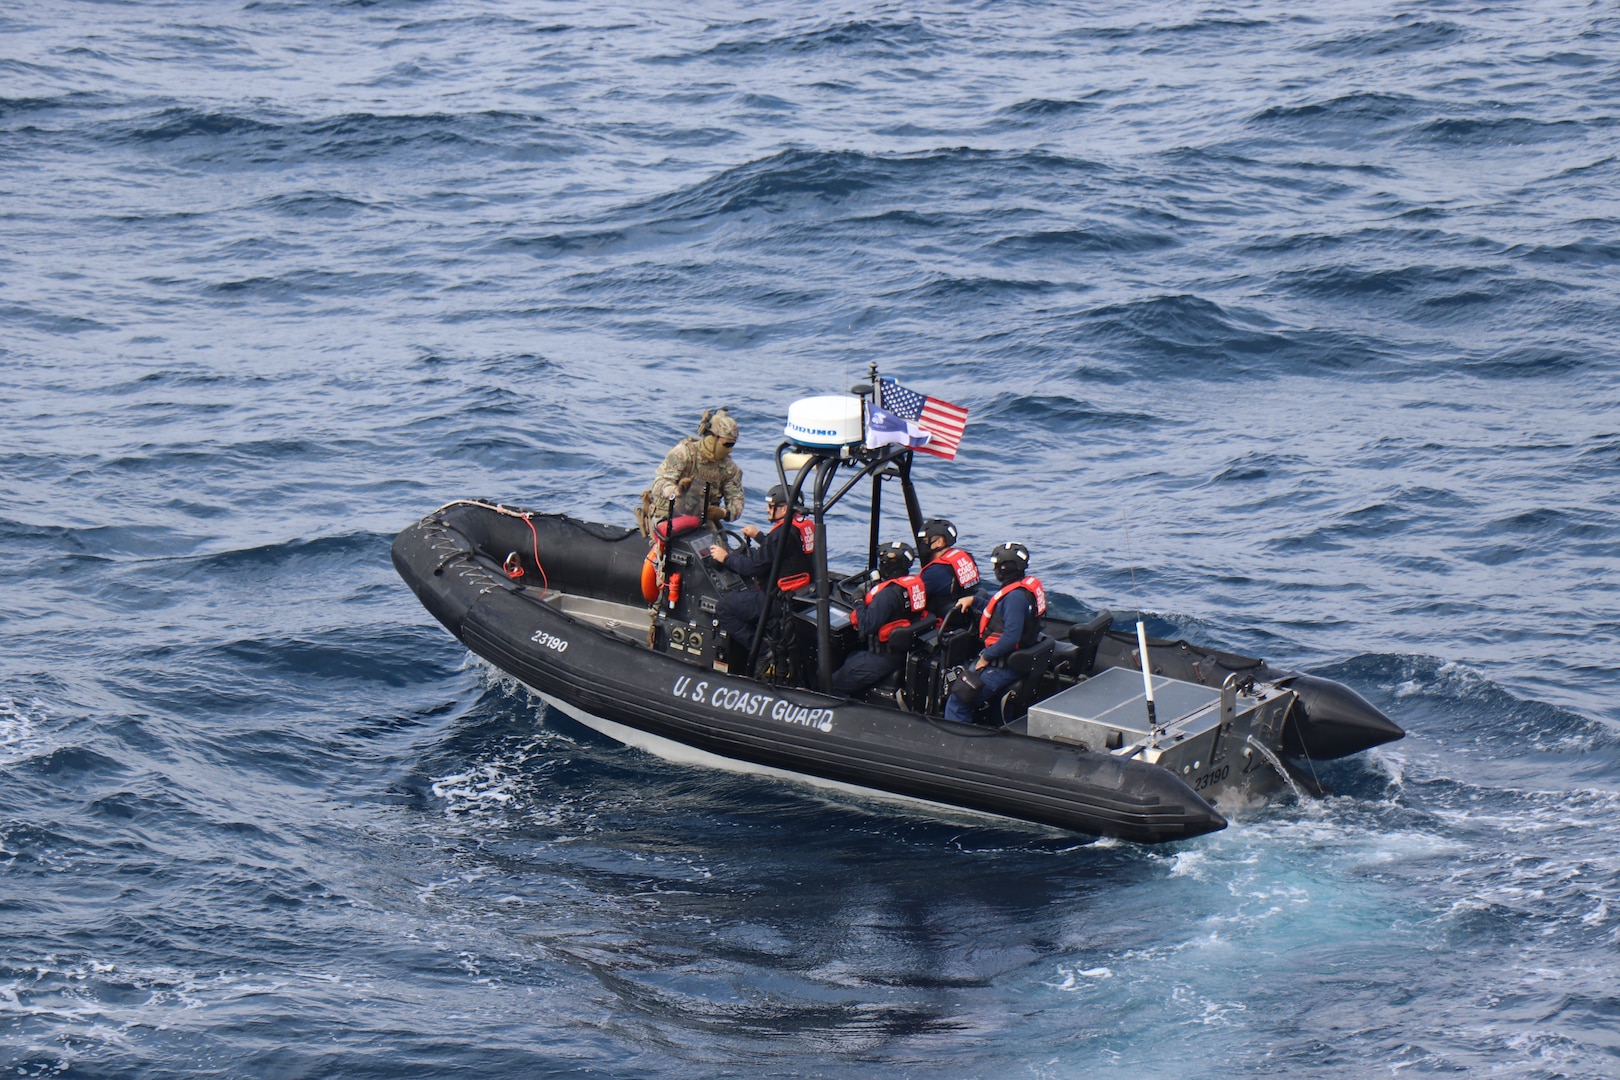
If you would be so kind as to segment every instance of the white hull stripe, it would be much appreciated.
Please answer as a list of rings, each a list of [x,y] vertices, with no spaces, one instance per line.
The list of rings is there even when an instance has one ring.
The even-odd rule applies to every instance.
[[[587,713],[551,695],[524,684],[532,692],[547,704],[587,727],[625,745],[648,752],[674,763],[700,766],[743,774],[764,776],[858,797],[924,809],[934,814],[985,822],[1009,823],[1045,832],[1058,831],[1049,827],[984,811],[961,807],[725,757]]]

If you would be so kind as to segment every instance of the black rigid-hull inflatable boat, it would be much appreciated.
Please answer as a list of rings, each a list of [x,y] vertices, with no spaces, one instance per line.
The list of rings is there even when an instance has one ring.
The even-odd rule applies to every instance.
[[[393,544],[393,563],[427,609],[466,646],[570,716],[618,740],[677,759],[774,773],[809,782],[1139,842],[1175,841],[1225,827],[1217,801],[1263,795],[1286,784],[1311,787],[1309,761],[1342,757],[1403,736],[1402,729],[1352,690],[1330,680],[1274,669],[1256,659],[1114,629],[1109,612],[1076,624],[1047,616],[1038,643],[1013,655],[1011,667],[1024,676],[1000,705],[1005,727],[948,722],[941,718],[950,680],[981,648],[974,627],[937,626],[906,643],[904,663],[892,679],[855,701],[828,693],[831,673],[857,643],[847,613],[867,584],[867,571],[837,577],[827,569],[825,517],[858,480],[872,478],[870,513],[877,521],[885,482],[899,482],[912,533],[923,523],[910,476],[912,452],[895,446],[870,449],[845,436],[829,447],[803,435],[777,447],[777,473],[796,500],[804,494],[815,529],[814,579],[792,591],[773,589],[752,653],[744,663],[715,627],[714,606],[727,591],[750,586],[706,555],[713,542],[737,550],[746,540],[731,530],[703,526],[650,545],[640,532],[480,501],[453,502],[404,530]],[[875,565],[878,528],[872,527],[868,566]],[[832,482],[841,470],[855,474],[836,491]],[[1151,674],[1141,671],[1144,642]]]
[[[659,526],[668,538],[475,500],[451,503],[404,530],[394,542],[394,565],[429,611],[470,649],[585,725],[672,758],[764,771],[835,787],[1139,842],[1183,839],[1226,827],[1216,801],[1262,795],[1286,784],[1312,789],[1309,761],[1346,756],[1404,735],[1388,717],[1341,683],[1270,667],[1260,660],[1116,629],[1108,611],[1076,624],[1045,616],[1039,641],[1008,661],[1022,679],[1001,702],[1001,728],[943,721],[948,684],[980,648],[974,626],[937,625],[890,642],[905,655],[894,677],[857,700],[826,693],[833,671],[858,644],[848,615],[876,562],[883,486],[898,483],[912,534],[922,525],[909,448],[860,445],[863,398],[808,398],[809,421],[789,415],[788,439],[776,449],[776,472],[815,525],[812,582],[773,590],[745,662],[716,627],[713,607],[728,590],[751,587],[707,555],[714,541],[737,550],[748,541],[730,528]],[[826,563],[826,515],[864,478],[872,479],[867,570],[836,577]]]

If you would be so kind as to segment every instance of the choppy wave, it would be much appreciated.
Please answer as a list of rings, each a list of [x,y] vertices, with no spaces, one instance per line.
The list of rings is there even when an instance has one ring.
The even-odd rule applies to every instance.
[[[331,115],[312,120],[281,117],[261,117],[183,107],[171,107],[155,113],[118,121],[103,137],[110,143],[179,144],[167,150],[183,162],[237,167],[324,159],[363,160],[399,153],[464,155],[481,151],[509,154],[514,144],[522,146],[524,155],[533,154],[543,142],[551,153],[565,155],[578,149],[573,137],[539,115],[493,111],[416,114],[356,112]]]
[[[798,55],[823,53],[850,54],[866,59],[894,61],[910,56],[926,55],[936,47],[940,39],[921,19],[893,19],[817,20],[819,25],[796,27],[784,33],[768,33],[777,28],[770,22],[762,23],[768,30],[766,36],[727,39],[685,59],[702,58],[728,64],[757,62]],[[664,60],[677,61],[684,58],[672,55]]]
[[[1607,58],[1620,25],[1602,9],[1222,11],[1006,6],[546,14],[421,0],[150,6],[67,2],[3,14],[0,415],[9,499],[0,522],[0,912],[0,1061],[26,1075],[774,1074],[1111,1075],[1429,1070],[1594,1078],[1611,1072],[1620,760],[1612,493],[1620,456],[1614,370],[1617,136]],[[663,453],[706,406],[731,406],[754,514],[787,399],[863,381],[870,365],[973,410],[961,457],[917,470],[925,511],[951,515],[975,552],[1016,534],[1063,612],[1141,612],[1154,634],[1188,637],[1344,680],[1409,728],[1408,739],[1351,760],[1309,764],[1327,791],[1232,807],[1228,831],[1162,850],[925,816],[755,777],[702,774],[619,747],[547,709],[444,635],[390,570],[389,538],[431,508],[472,493],[622,523]]]

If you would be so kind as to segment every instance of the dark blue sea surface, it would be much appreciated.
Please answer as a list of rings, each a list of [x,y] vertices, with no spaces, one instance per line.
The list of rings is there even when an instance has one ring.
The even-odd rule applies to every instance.
[[[1091,1077],[1471,1075],[1532,1078],[1620,1076],[1620,363],[1620,17],[1609,4],[1172,2],[591,5],[414,0],[49,0],[0,6],[0,1064],[17,1076]],[[418,606],[387,557],[395,532],[450,499],[480,495],[624,525],[661,455],[711,405],[732,408],[754,518],[790,400],[847,389],[869,366],[972,410],[961,456],[920,464],[925,510],[954,517],[972,551],[1022,539],[1061,611],[1146,612],[1150,627],[1344,680],[1409,728],[1406,740],[1319,769],[1332,794],[1236,809],[1226,832],[1158,848],[933,817],[754,777],[699,771],[606,742],[472,658]]]

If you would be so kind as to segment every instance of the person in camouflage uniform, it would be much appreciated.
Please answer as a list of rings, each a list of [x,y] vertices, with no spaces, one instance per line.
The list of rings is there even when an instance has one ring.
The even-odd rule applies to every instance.
[[[675,515],[704,516],[706,488],[709,501],[707,516],[709,520],[737,520],[743,512],[744,494],[741,470],[730,457],[739,433],[738,425],[724,409],[703,413],[698,436],[685,438],[670,451],[657,471],[649,489],[643,493],[637,521],[644,535],[650,534],[655,524],[669,515],[673,499]]]

